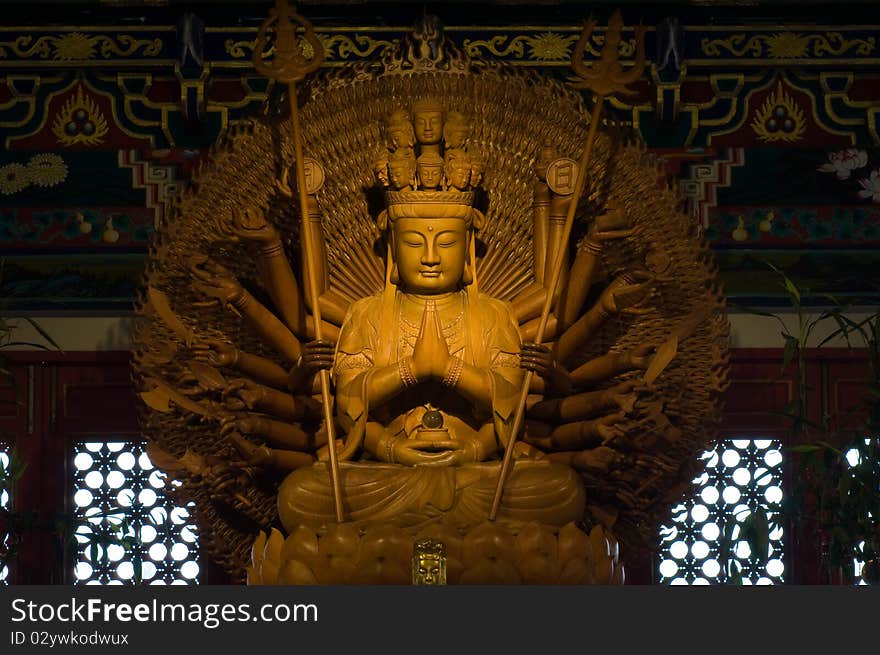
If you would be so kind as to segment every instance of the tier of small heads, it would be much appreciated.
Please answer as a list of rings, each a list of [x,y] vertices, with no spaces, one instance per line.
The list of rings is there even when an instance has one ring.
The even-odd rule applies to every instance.
[[[386,123],[387,149],[376,162],[376,174],[383,187],[392,192],[471,192],[480,184],[483,174],[483,160],[478,150],[470,143],[471,127],[466,115],[454,110],[446,111],[440,102],[432,97],[414,101],[410,111],[401,108],[392,112]]]

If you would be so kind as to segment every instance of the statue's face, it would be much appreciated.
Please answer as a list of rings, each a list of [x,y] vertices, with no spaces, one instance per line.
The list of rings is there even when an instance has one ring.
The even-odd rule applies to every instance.
[[[418,165],[419,179],[421,187],[427,189],[437,189],[440,185],[442,177],[442,165],[431,164],[429,165]]]
[[[449,147],[459,148],[463,145],[468,136],[469,130],[467,123],[461,122],[447,124],[447,135],[449,143]]]
[[[414,144],[412,125],[407,121],[395,122],[388,127],[388,132],[395,148],[406,147],[412,147]]]
[[[435,110],[426,110],[415,113],[414,120],[415,135],[420,143],[429,145],[438,144],[442,136],[442,112]]]
[[[421,580],[421,584],[428,585],[436,585],[441,583],[442,564],[439,557],[434,554],[425,554],[419,559],[418,566],[418,573]]]
[[[449,177],[449,184],[457,189],[465,189],[468,185],[471,172],[470,167],[466,165],[454,165],[450,168]]]
[[[402,188],[412,184],[413,174],[413,166],[406,162],[392,161],[389,167],[389,174],[391,183],[398,188]]]
[[[393,224],[396,261],[401,285],[407,292],[432,295],[454,291],[460,286],[466,261],[468,232],[464,220],[449,218],[439,219],[399,218]]]
[[[470,175],[470,184],[473,186],[478,186],[482,179],[483,175],[483,171],[482,166],[476,165],[472,165]]]

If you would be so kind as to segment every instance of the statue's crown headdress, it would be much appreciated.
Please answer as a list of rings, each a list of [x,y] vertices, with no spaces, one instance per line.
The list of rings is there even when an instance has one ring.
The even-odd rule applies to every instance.
[[[386,147],[379,159],[376,169],[379,180],[385,188],[386,211],[383,220],[393,221],[399,218],[459,218],[473,224],[482,216],[473,208],[475,196],[474,190],[480,182],[482,175],[482,163],[475,149],[469,145],[470,125],[466,117],[457,111],[447,111],[435,98],[422,98],[414,102],[409,111],[399,107],[389,115],[385,123]]]

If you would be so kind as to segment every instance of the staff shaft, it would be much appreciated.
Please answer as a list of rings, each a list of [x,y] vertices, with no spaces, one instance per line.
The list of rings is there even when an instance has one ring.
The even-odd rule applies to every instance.
[[[320,304],[320,295],[314,258],[316,255],[310,227],[308,223],[308,206],[303,163],[302,140],[295,82],[289,82],[288,89],[292,118],[296,176],[302,223],[301,232],[308,275],[314,325],[315,339],[320,340],[322,336],[322,326]],[[344,518],[338,460],[336,450],[335,428],[333,420],[333,409],[328,370],[320,370],[319,377],[321,387],[322,405],[327,435],[330,467],[336,517],[337,522],[343,522]]]
[[[561,241],[562,245],[553,266],[552,272],[535,338],[535,343],[540,344],[543,340],[557,286],[560,278],[565,259],[565,251],[568,245],[580,198],[583,192],[586,180],[586,171],[593,147],[604,102],[604,95],[599,94],[591,114],[591,121],[582,155],[580,159],[573,200],[569,206]],[[506,447],[493,501],[488,519],[493,522],[496,518],[503,495],[504,487],[511,471],[515,443],[524,421],[525,407],[533,374],[533,371],[527,371],[524,377],[516,411]]]

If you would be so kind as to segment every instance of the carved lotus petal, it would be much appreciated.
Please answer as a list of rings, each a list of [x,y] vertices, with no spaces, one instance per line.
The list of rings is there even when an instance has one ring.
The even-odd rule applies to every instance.
[[[461,560],[457,557],[447,556],[446,563],[446,568],[447,584],[459,584],[464,571],[464,567]]]
[[[464,584],[522,584],[522,578],[512,562],[501,559],[482,558],[466,569],[462,574],[459,583]]]
[[[246,584],[249,586],[254,586],[262,584],[262,581],[260,577],[260,573],[259,569],[253,566],[248,566],[246,569]]]
[[[509,561],[514,559],[515,551],[515,543],[513,537],[507,531],[492,523],[487,522],[475,528],[465,537],[463,545],[464,563],[466,567],[484,558]]]
[[[260,566],[259,572],[260,584],[267,585],[273,585],[278,584],[278,576],[280,568],[279,561],[275,560],[264,560]]]
[[[252,546],[251,555],[251,567],[258,568],[260,563],[263,559],[263,555],[267,541],[267,534],[261,530],[256,537]]]
[[[309,564],[313,564],[319,559],[319,553],[318,538],[314,531],[305,526],[299,525],[285,541],[281,555],[283,561],[286,560],[297,559]]]
[[[573,559],[578,560],[585,561],[591,558],[592,554],[592,550],[589,537],[573,523],[569,523],[559,531],[558,540],[558,558],[560,562],[564,564]]]
[[[399,562],[383,559],[374,559],[359,563],[350,579],[350,584],[390,584],[403,585],[410,584],[412,579],[411,570]]]
[[[612,560],[606,558],[597,560],[593,565],[593,576],[595,584],[606,585],[611,583],[614,571],[614,564]]]
[[[278,575],[278,583],[284,585],[311,585],[318,584],[318,580],[311,568],[305,563],[295,558],[285,561]]]
[[[319,560],[319,564],[314,571],[319,584],[332,585],[349,584],[356,571],[355,561],[337,557],[333,557]]]
[[[350,524],[331,524],[324,535],[320,539],[318,545],[319,553],[321,560],[338,559],[349,559],[351,563],[355,561],[359,544],[359,536],[356,528]]]
[[[610,544],[609,544],[602,526],[597,525],[592,528],[589,536],[592,554],[595,559],[599,560],[610,557]]]
[[[558,545],[557,538],[549,528],[536,522],[533,522],[526,525],[516,538],[516,550],[519,557],[526,557],[530,555],[541,555],[551,561],[557,561]]]
[[[398,527],[389,525],[372,527],[361,539],[358,561],[367,561],[373,559],[381,561],[408,562],[412,555],[412,540]]]
[[[566,585],[580,585],[593,584],[594,581],[592,568],[587,560],[573,559],[567,562],[563,567],[559,575],[558,583]]]
[[[274,528],[272,528],[265,545],[262,561],[272,561],[279,565],[281,559],[281,553],[284,542],[284,537],[281,532]]]
[[[557,578],[557,564],[555,556],[551,557],[544,554],[533,553],[520,560],[517,565],[517,567],[522,577],[523,583],[528,584],[550,585],[555,583]]]

